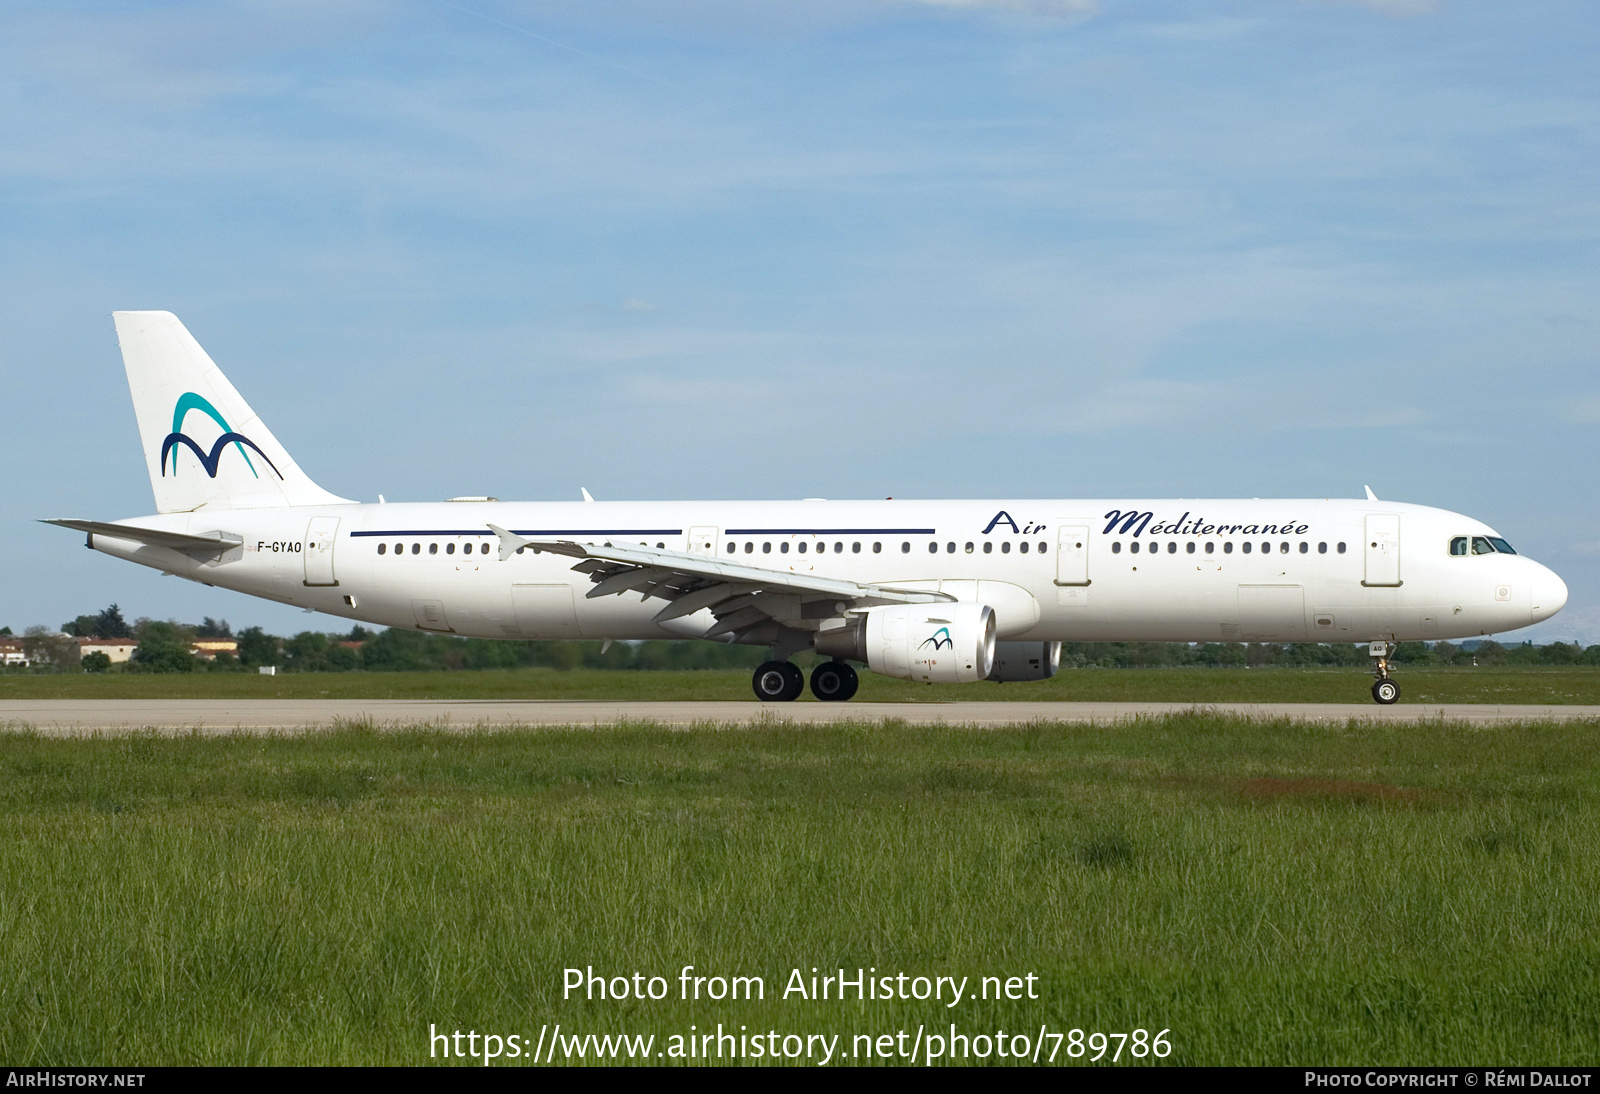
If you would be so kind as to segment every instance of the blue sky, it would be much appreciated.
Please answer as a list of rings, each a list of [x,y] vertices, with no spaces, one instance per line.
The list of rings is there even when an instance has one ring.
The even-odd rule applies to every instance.
[[[12,530],[0,543],[0,625],[54,624],[117,600],[129,617],[216,617],[282,632],[342,625],[87,554],[76,536],[30,518],[136,516],[152,506],[108,312],[147,307],[177,312],[313,477],[347,497],[417,501],[485,492],[507,499],[742,497],[1360,496],[1362,490],[1479,516],[1569,581],[1570,608],[1526,637],[1600,642],[1600,536],[1595,469],[1600,413],[1600,86],[1600,11],[1592,3],[1308,0],[1221,3],[1060,0],[353,0],[81,4],[19,0],[0,10],[0,275]]]

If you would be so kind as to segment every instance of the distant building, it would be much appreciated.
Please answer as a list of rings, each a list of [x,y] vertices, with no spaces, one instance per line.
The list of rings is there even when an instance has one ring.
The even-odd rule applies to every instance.
[[[238,643],[235,638],[201,638],[191,643],[189,651],[192,655],[207,661],[214,661],[218,654],[225,653],[237,657]]]
[[[104,638],[80,637],[76,639],[80,649],[80,656],[95,652],[104,653],[112,663],[120,663],[129,662],[138,643],[132,638]]]

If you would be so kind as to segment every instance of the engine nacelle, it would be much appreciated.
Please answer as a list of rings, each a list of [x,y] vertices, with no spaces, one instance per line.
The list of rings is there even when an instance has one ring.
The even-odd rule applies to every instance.
[[[1061,645],[1060,641],[1042,642],[1003,642],[997,642],[993,668],[987,679],[998,682],[1017,682],[1042,680],[1052,677],[1059,668]]]
[[[893,677],[924,682],[972,682],[984,679],[993,671],[996,645],[996,622],[993,610],[986,604],[948,602],[928,604],[896,605],[873,608],[855,617],[847,627],[817,634],[814,645],[822,655],[865,661],[872,672]]]

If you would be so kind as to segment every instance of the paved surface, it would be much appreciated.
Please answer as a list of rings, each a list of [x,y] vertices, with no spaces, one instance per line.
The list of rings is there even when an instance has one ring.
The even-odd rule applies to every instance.
[[[976,701],[933,703],[822,703],[542,701],[360,700],[25,700],[0,702],[0,726],[29,727],[53,736],[138,731],[222,733],[329,729],[344,721],[369,721],[384,728],[425,724],[456,730],[517,725],[586,727],[628,720],[679,726],[702,724],[742,725],[773,720],[802,724],[846,719],[868,722],[899,720],[912,724],[1006,725],[1038,720],[1096,723],[1196,709],[1198,704],[1171,703]],[[1457,704],[1272,704],[1207,704],[1203,709],[1250,716],[1340,722],[1353,718],[1393,724],[1442,719],[1486,725],[1532,719],[1600,719],[1600,706]]]

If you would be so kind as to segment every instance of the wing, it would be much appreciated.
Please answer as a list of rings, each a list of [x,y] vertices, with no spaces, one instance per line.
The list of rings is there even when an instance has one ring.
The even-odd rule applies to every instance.
[[[595,585],[586,594],[589,599],[633,591],[667,601],[653,619],[657,624],[707,609],[716,617],[717,623],[702,636],[738,643],[782,642],[784,630],[813,632],[851,612],[877,605],[952,601],[956,598],[944,593],[860,583],[815,575],[782,571],[710,556],[636,545],[588,544],[562,540],[532,540],[490,523],[500,542],[499,557],[503,562],[522,549],[565,555],[578,560],[572,569],[587,574]]]

